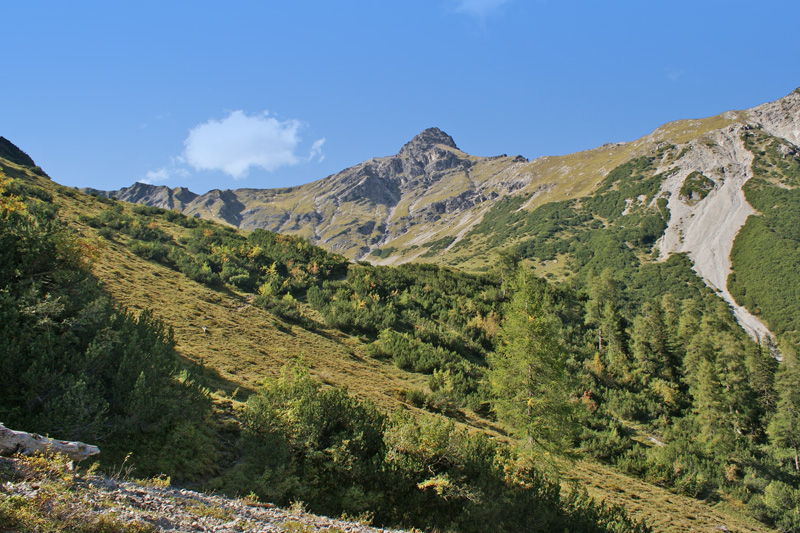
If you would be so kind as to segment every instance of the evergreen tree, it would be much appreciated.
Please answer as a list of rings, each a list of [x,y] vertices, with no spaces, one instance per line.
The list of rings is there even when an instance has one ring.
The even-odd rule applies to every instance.
[[[676,360],[673,352],[670,334],[665,318],[664,310],[660,302],[654,301],[645,303],[642,315],[635,317],[633,324],[633,354],[637,365],[639,381],[645,388],[652,379],[659,378],[672,382],[677,381],[678,376]]]
[[[768,433],[772,444],[775,448],[789,450],[793,460],[795,470],[800,471],[800,457],[798,453],[800,446],[800,363],[796,354],[789,352],[784,355],[784,360],[778,373],[776,381],[776,387],[778,394],[778,400],[775,413],[768,426]]]
[[[767,339],[758,346],[752,346],[747,352],[746,363],[749,376],[750,385],[758,402],[759,415],[764,422],[768,424],[768,418],[774,411],[778,400],[775,388],[775,377],[779,364],[773,353],[775,349],[771,339]]]
[[[697,386],[694,392],[694,402],[696,417],[700,430],[699,440],[704,444],[707,451],[712,452],[732,449],[733,434],[725,427],[724,418],[724,408],[723,387],[718,376],[713,360],[703,359],[698,363],[697,376]]]
[[[626,322],[620,312],[619,302],[620,292],[619,283],[614,279],[610,269],[605,269],[600,276],[590,274],[587,280],[587,290],[589,298],[585,305],[585,324],[595,326],[597,343],[597,352],[599,357],[604,360],[607,371],[615,380],[625,383],[630,380],[631,364],[629,356],[628,339],[626,331]]]
[[[758,424],[758,400],[750,385],[750,377],[746,364],[745,346],[738,337],[731,332],[726,331],[718,335],[716,354],[716,371],[719,378],[723,394],[723,417],[724,423],[736,438],[749,437],[755,432]]]
[[[520,268],[513,284],[513,293],[506,310],[497,351],[490,356],[490,381],[495,399],[495,409],[502,419],[522,433],[529,445],[564,451],[571,443],[576,431],[576,410],[578,404],[570,400],[571,388],[567,364],[567,352],[560,338],[557,319],[550,312],[553,306],[552,296],[545,281]]]

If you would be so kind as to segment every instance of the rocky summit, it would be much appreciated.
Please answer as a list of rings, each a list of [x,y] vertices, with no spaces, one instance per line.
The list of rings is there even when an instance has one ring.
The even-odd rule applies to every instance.
[[[213,190],[199,196],[182,187],[174,188],[139,183],[116,191],[88,191],[142,204],[177,210],[187,215],[215,219],[243,229],[259,228],[302,236],[317,244],[353,259],[365,259],[381,263],[398,263],[416,259],[430,251],[425,245],[432,242],[447,243],[437,247],[436,256],[443,255],[463,238],[495,202],[509,194],[527,198],[523,208],[529,210],[548,202],[590,194],[607,174],[622,162],[653,152],[666,143],[687,148],[685,155],[675,163],[685,175],[692,171],[691,163],[698,160],[697,152],[719,144],[726,136],[723,131],[735,123],[758,128],[796,143],[798,135],[796,103],[800,96],[795,92],[785,98],[744,112],[730,112],[706,119],[677,121],[661,127],[652,134],[630,143],[609,143],[595,149],[565,156],[545,157],[530,161],[520,156],[477,157],[461,151],[451,136],[437,128],[425,129],[402,147],[396,155],[374,158],[315,182],[292,188]],[[742,152],[729,151],[718,156],[717,167],[747,165],[738,159]]]
[[[138,184],[118,191],[89,191],[138,203],[178,210],[191,216],[215,219],[246,230],[258,228],[305,237],[314,243],[352,259],[389,265],[422,259],[479,271],[490,267],[497,250],[524,247],[530,227],[519,221],[542,206],[599,196],[615,170],[645,158],[653,164],[651,173],[662,181],[654,194],[626,198],[619,214],[626,215],[639,205],[654,212],[661,201],[665,228],[651,250],[662,262],[674,254],[687,254],[699,276],[733,307],[745,329],[760,337],[769,334],[763,324],[736,302],[726,286],[733,271],[730,257],[736,238],[748,217],[758,212],[745,198],[744,186],[754,174],[754,149],[744,138],[761,138],[760,147],[775,143],[780,158],[794,158],[800,137],[800,91],[794,91],[786,97],[745,111],[730,111],[710,118],[670,122],[634,142],[606,144],[591,150],[563,156],[543,157],[530,161],[521,156],[476,157],[461,151],[451,136],[437,128],[427,128],[403,146],[396,155],[374,158],[315,182],[292,188],[213,190],[198,196],[186,189]],[[508,225],[511,218],[522,224],[510,234]],[[581,214],[610,223],[606,215]],[[504,199],[513,199],[514,213],[509,212]],[[540,257],[543,267],[557,257]],[[783,187],[794,186],[784,179]],[[576,210],[578,204],[565,204]]]
[[[403,248],[423,244],[453,231],[464,231],[479,218],[480,211],[495,199],[525,187],[531,178],[518,168],[528,162],[522,156],[475,157],[460,151],[452,138],[438,128],[430,128],[423,131],[402,147],[396,155],[371,159],[334,175],[303,186],[268,190],[259,189],[213,190],[198,196],[183,188],[173,189],[139,183],[116,191],[85,190],[136,203],[178,210],[188,215],[215,219],[245,229],[260,228],[303,236],[315,243],[354,259],[362,259],[381,247]]]

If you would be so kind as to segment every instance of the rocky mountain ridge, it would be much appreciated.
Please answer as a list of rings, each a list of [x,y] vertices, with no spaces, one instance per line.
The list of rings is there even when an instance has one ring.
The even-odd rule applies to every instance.
[[[516,168],[528,162],[525,158],[503,156],[484,158],[471,156],[458,149],[452,138],[437,128],[428,128],[404,145],[395,156],[375,158],[313,183],[297,187],[269,190],[252,189],[214,190],[199,196],[183,188],[171,188],[140,183],[115,191],[84,190],[126,201],[178,210],[188,215],[213,218],[244,229],[262,228],[278,232],[298,234],[354,259],[363,259],[374,249],[389,244],[424,224],[443,229],[459,223],[457,216],[482,204],[525,187],[531,178]],[[428,229],[424,235],[433,235]]]
[[[487,246],[483,241],[461,242],[499,200],[509,196],[524,198],[521,209],[531,211],[546,203],[591,195],[610,171],[637,157],[652,156],[668,145],[680,153],[657,169],[665,176],[658,198],[666,198],[669,215],[667,228],[656,245],[661,261],[676,253],[686,253],[693,260],[695,271],[734,308],[744,327],[754,335],[767,336],[767,328],[735,302],[725,286],[731,270],[730,255],[733,242],[748,216],[756,213],[745,198],[742,188],[752,175],[753,154],[742,143],[743,132],[753,129],[782,140],[787,146],[800,146],[800,89],[783,98],[745,111],[731,111],[710,118],[674,121],[631,143],[610,143],[592,150],[564,156],[544,157],[531,161],[519,156],[476,157],[461,151],[451,137],[437,128],[426,129],[402,147],[396,155],[372,159],[315,182],[296,187],[270,190],[248,189],[214,190],[199,196],[185,189],[139,184],[117,191],[99,192],[119,199],[179,210],[188,215],[213,218],[244,229],[260,228],[301,236],[352,259],[391,264],[421,259],[463,266],[467,256],[457,250],[471,249],[469,257],[480,257],[482,262],[467,264],[466,268],[488,268],[496,246]],[[689,176],[702,176],[710,190],[699,197],[685,198],[680,193]]]
[[[797,110],[798,92],[784,98],[743,112],[729,112],[707,119],[678,121],[663,126],[650,135],[630,143],[609,143],[596,149],[566,156],[543,157],[531,162],[521,156],[475,157],[461,151],[451,137],[437,128],[426,129],[402,147],[396,155],[374,158],[318,181],[292,188],[213,190],[199,196],[183,187],[173,188],[140,183],[115,191],[86,190],[127,201],[178,210],[188,215],[212,218],[245,229],[262,228],[278,232],[301,235],[315,243],[351,258],[390,263],[412,260],[425,253],[424,244],[446,238],[451,246],[460,240],[494,202],[509,194],[530,195],[523,208],[530,209],[550,201],[589,194],[599,181],[618,164],[653,150],[665,141],[688,147],[692,151],[701,150],[703,145],[726,137],[725,133],[715,133],[732,124],[740,124],[761,129],[796,145],[800,142],[800,119]],[[716,167],[744,168],[737,152],[720,153]],[[677,166],[688,170],[697,157],[687,152]],[[679,248],[673,247],[662,248],[662,254]]]

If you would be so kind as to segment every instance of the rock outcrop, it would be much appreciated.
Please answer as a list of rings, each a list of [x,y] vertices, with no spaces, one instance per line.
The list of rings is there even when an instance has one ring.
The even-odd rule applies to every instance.
[[[181,211],[185,214],[215,219],[243,229],[264,228],[272,231],[297,234],[329,249],[355,259],[362,259],[379,246],[393,246],[398,239],[434,238],[443,231],[449,231],[452,225],[464,224],[463,215],[472,212],[466,223],[471,224],[479,220],[482,206],[526,186],[530,180],[530,174],[515,171],[528,160],[520,156],[476,157],[462,152],[451,137],[437,128],[429,128],[417,135],[392,156],[374,158],[316,182],[297,187],[268,190],[253,189],[213,190],[199,196],[186,189],[137,183],[130,187],[114,191],[82,190],[126,201]]]
[[[771,135],[782,138],[796,146],[800,146],[800,87],[787,96],[776,101],[763,104],[747,111],[749,122]]]
[[[128,202],[141,204],[179,211],[183,211],[198,195],[183,187],[171,188],[164,186],[158,186],[137,182],[133,186],[111,191],[104,191],[88,188],[79,189],[88,194],[96,194]]]

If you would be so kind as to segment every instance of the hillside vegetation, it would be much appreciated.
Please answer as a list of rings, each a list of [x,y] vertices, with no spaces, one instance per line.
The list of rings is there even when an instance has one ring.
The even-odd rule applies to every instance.
[[[621,508],[590,501],[585,492],[561,487],[551,472],[561,468],[613,502],[626,504],[660,528],[717,527],[757,530],[760,526],[721,509],[744,511],[769,526],[798,531],[797,380],[800,373],[795,352],[785,348],[782,366],[738,327],[726,305],[698,279],[684,255],[653,263],[653,246],[669,217],[657,195],[662,178],[656,169],[681,153],[669,145],[610,170],[594,196],[519,211],[522,199],[510,197],[497,204],[471,232],[478,239],[514,240],[515,249],[499,255],[492,270],[478,276],[423,263],[384,267],[349,262],[301,239],[258,230],[248,233],[170,211],[85,195],[56,185],[25,166],[6,160],[2,197],[3,309],[7,372],[20,383],[2,402],[4,423],[36,432],[72,431],[68,436],[100,443],[102,467],[113,468],[129,452],[142,475],[165,473],[185,482],[283,504],[302,499],[313,512],[373,518],[378,523],[439,530],[479,531],[489,520],[503,530],[647,531]],[[607,488],[597,478],[622,479],[639,477],[654,506],[643,509],[630,492]],[[693,517],[660,514],[657,498],[685,502]],[[557,284],[536,276],[530,264],[547,270]],[[552,457],[585,458],[593,462],[569,463]],[[182,453],[165,452],[180,443]]]
[[[800,262],[800,154],[797,147],[754,131],[744,137],[755,158],[753,164],[754,178],[748,181],[744,189],[747,200],[758,212],[757,216],[751,216],[736,238],[731,256],[734,272],[727,281],[731,292],[738,302],[763,318],[777,335],[790,337],[795,344],[800,337],[800,273],[796,267]]]
[[[139,473],[160,472],[188,481],[205,479],[206,483],[238,494],[248,493],[283,504],[302,498],[311,509],[335,515],[368,516],[385,523],[471,530],[487,519],[513,530],[605,530],[625,524],[625,529],[647,529],[630,521],[620,509],[595,504],[579,492],[562,495],[559,486],[505,446],[434,417],[419,418],[400,414],[388,418],[368,401],[349,396],[343,389],[323,388],[299,367],[258,389],[238,415],[243,427],[241,437],[236,437],[237,467],[223,469],[226,460],[222,446],[228,432],[214,415],[208,392],[195,386],[186,372],[179,373],[171,333],[145,312],[133,317],[109,302],[109,312],[94,315],[99,323],[86,323],[86,308],[101,309],[102,291],[68,241],[85,244],[59,217],[49,182],[37,184],[17,168],[8,168],[21,179],[2,181],[3,249],[20,262],[4,264],[4,315],[7,373],[13,377],[57,375],[59,379],[20,379],[18,389],[4,389],[4,416],[9,424],[43,432],[69,430],[70,436],[98,443],[105,450],[132,450]],[[127,245],[157,241],[141,228],[156,230],[137,219],[123,232],[106,233],[102,239],[131,239]],[[279,299],[265,289],[259,296],[267,307],[275,301],[287,302],[290,318],[303,323],[304,315],[292,313],[300,305],[285,297],[293,289],[290,285]],[[110,223],[153,213],[130,214],[102,201],[114,215]],[[203,276],[200,281],[219,291],[229,291],[218,276]],[[124,460],[118,453],[104,454],[100,464],[110,468]],[[67,204],[76,194],[57,187]],[[50,399],[31,410],[31,399]],[[25,359],[30,366],[29,372],[14,364]],[[77,291],[72,277],[86,282]],[[53,306],[42,320],[38,318],[52,302]],[[198,261],[200,272],[211,267]],[[296,258],[285,259],[290,267]],[[81,219],[94,224],[94,217]]]

